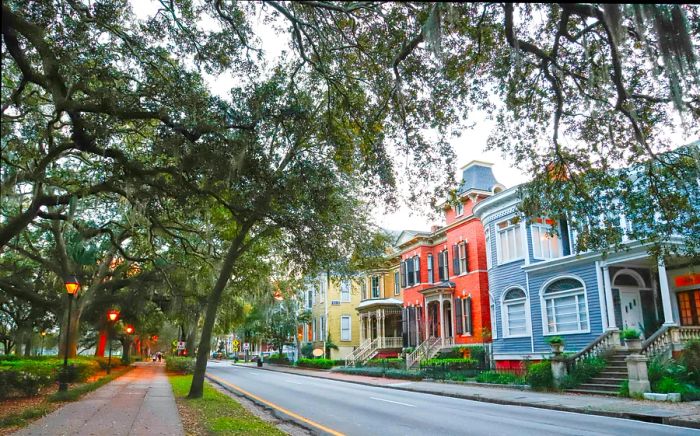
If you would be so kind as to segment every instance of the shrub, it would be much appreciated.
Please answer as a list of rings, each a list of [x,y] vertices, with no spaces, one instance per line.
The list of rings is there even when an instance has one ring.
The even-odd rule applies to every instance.
[[[554,388],[554,382],[551,367],[551,361],[541,361],[543,362],[536,363],[529,366],[526,377],[528,383],[534,390],[545,390]]]
[[[622,338],[626,340],[640,339],[640,332],[637,330],[633,328],[625,328],[621,333]]]
[[[421,380],[423,377],[421,372],[412,371],[403,369],[398,369],[390,368],[385,370],[383,376],[389,378],[402,379]]]
[[[421,363],[421,367],[444,366],[445,369],[454,370],[461,370],[472,369],[476,368],[478,364],[477,360],[470,358],[434,358],[425,361]]]
[[[285,354],[277,353],[279,354],[274,354],[267,358],[266,361],[271,363],[278,364],[290,364],[289,360]]]
[[[312,359],[302,358],[297,361],[297,366],[310,368],[321,369],[329,369],[335,366],[340,365],[344,365],[345,361],[343,360],[321,359]]]
[[[477,375],[476,380],[478,382],[484,383],[499,384],[525,384],[523,377],[517,374],[508,372],[490,371],[484,371]]]
[[[700,340],[696,340],[687,341],[681,356],[681,361],[688,371],[689,379],[695,383],[695,385],[700,386]]]
[[[195,359],[187,357],[173,357],[166,358],[166,370],[185,374],[190,374],[194,372],[195,364]]]
[[[599,357],[589,357],[591,358],[584,359],[578,363],[576,365],[562,381],[560,387],[564,389],[568,389],[576,387],[594,377],[602,371],[606,366],[606,360]]]
[[[630,396],[629,389],[629,380],[624,380],[621,385],[618,391],[619,396],[625,397],[629,397]]]
[[[309,359],[313,358],[313,344],[311,343],[306,343],[304,344],[303,344],[300,351],[302,356],[305,358]]]
[[[386,359],[371,359],[364,364],[364,366],[371,367],[378,367],[398,369],[405,369],[405,360],[398,358],[388,358]]]
[[[423,376],[422,372],[402,369],[395,369],[391,368],[387,369],[380,367],[337,367],[332,369],[333,372],[337,372],[355,375],[378,377],[383,377],[399,379],[421,380]]]

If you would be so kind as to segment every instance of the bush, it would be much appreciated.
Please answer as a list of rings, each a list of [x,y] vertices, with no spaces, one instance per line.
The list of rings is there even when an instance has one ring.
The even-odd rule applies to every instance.
[[[300,352],[303,357],[304,358],[309,359],[313,358],[313,344],[311,343],[306,343],[302,345]]]
[[[451,370],[461,370],[472,369],[476,368],[478,364],[477,360],[470,358],[434,358],[425,361],[421,363],[421,367],[442,366],[446,369]]]
[[[589,357],[591,358],[584,359],[578,363],[576,365],[562,381],[560,387],[564,389],[574,388],[596,376],[606,367],[606,360],[599,357]]]
[[[508,372],[490,371],[484,371],[477,375],[476,380],[477,382],[495,384],[519,384],[517,385],[525,384],[523,377],[517,374]]]
[[[554,388],[554,381],[550,361],[545,361],[536,363],[529,366],[526,377],[528,383],[534,390],[546,390]]]
[[[329,369],[333,367],[333,366],[344,365],[345,361],[343,360],[321,359],[311,359],[303,358],[298,360],[297,366],[302,367],[312,368],[319,369]]]
[[[689,378],[696,386],[700,386],[700,340],[690,340],[686,343],[680,359],[682,363],[687,369]]]
[[[381,367],[336,367],[331,371],[355,375],[378,377],[384,377],[398,379],[422,380],[423,376],[422,372],[402,369],[396,369],[390,368],[386,369]]]
[[[195,364],[195,359],[187,357],[173,357],[166,358],[166,371],[176,372],[184,374],[190,374],[194,372]]]
[[[378,367],[398,369],[405,369],[405,360],[398,358],[388,358],[386,359],[371,359],[364,364],[364,366],[369,367]]]
[[[564,344],[564,340],[559,336],[550,336],[546,341],[548,344],[553,345]]]
[[[269,357],[265,360],[270,363],[279,364],[290,364],[290,362],[286,355],[287,354],[283,354],[279,353],[280,354],[274,354]]]

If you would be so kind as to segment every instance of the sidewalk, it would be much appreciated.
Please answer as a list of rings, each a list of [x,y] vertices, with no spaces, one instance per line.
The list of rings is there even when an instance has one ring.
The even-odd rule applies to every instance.
[[[494,386],[485,386],[481,384],[469,384],[403,380],[345,374],[316,370],[301,369],[277,365],[265,365],[263,369],[313,377],[330,379],[386,388],[425,393],[499,404],[514,405],[632,419],[700,429],[700,402],[666,403],[602,396],[539,392]]]
[[[184,433],[171,387],[164,371],[164,364],[140,363],[133,370],[85,396],[80,400],[66,405],[14,434],[16,435],[183,435]]]

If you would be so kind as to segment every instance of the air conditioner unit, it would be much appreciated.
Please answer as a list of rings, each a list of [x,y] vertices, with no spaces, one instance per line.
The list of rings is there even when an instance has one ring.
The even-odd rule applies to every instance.
[[[340,305],[340,300],[332,300],[331,303],[331,305]]]

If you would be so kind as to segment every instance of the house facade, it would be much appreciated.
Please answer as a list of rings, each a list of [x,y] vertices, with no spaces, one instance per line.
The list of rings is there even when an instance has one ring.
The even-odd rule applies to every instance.
[[[462,168],[462,181],[454,202],[444,204],[445,226],[432,228],[431,232],[405,231],[400,234],[396,243],[399,253],[399,283],[403,296],[402,330],[404,347],[416,349],[417,355],[409,358],[419,360],[432,357],[439,349],[460,344],[481,344],[490,340],[490,319],[484,234],[481,222],[473,213],[474,206],[502,190],[503,186],[496,181],[489,163],[474,161]]]
[[[624,249],[615,253],[579,252],[576,246],[576,232],[565,219],[555,220],[545,217],[527,220],[516,210],[520,201],[517,187],[513,187],[474,206],[474,214],[483,222],[490,303],[493,356],[498,368],[520,367],[522,360],[537,360],[549,357],[551,352],[546,340],[553,335],[564,338],[566,352],[578,352],[606,335],[614,334],[625,328],[635,328],[648,339],[665,326],[685,325],[700,326],[700,267],[683,258],[668,258],[657,261],[648,254],[646,246],[623,236]],[[623,230],[632,224],[620,216],[620,224]],[[679,239],[668,244],[683,243]]]
[[[343,359],[360,344],[360,324],[358,314],[355,309],[360,303],[360,280],[342,279],[327,273],[322,273],[308,279],[304,292],[303,307],[311,312],[311,322],[300,327],[299,333],[303,342],[310,342],[314,344],[314,348],[324,348],[326,342],[330,342],[336,345],[338,349],[330,349],[330,359]]]

